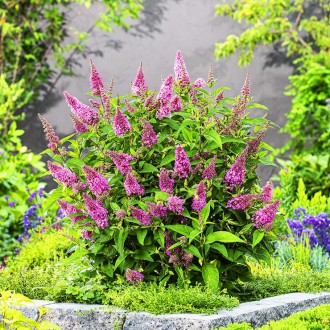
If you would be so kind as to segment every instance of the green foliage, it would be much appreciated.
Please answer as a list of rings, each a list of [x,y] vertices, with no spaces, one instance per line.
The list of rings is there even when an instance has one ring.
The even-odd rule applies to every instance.
[[[255,329],[262,330],[283,330],[299,328],[299,329],[314,330],[318,329],[321,330],[329,330],[330,328],[329,324],[330,312],[330,305],[324,304],[311,309],[305,311],[299,312],[281,320],[268,322],[265,326],[259,327]],[[225,327],[220,327],[219,330],[252,330],[253,328],[247,323],[243,323],[239,324],[235,323]]]
[[[50,57],[55,58],[55,65],[60,68],[66,73],[70,73],[69,69],[64,71],[66,64],[66,53],[82,49],[87,34],[76,31],[76,38],[71,42],[63,42],[67,34],[68,24],[79,9],[71,9],[77,3],[88,8],[95,1],[89,0],[66,0],[62,1],[56,0],[29,1],[23,0],[14,1],[6,0],[0,3],[0,36],[1,40],[0,57],[0,74],[6,74],[8,79],[12,84],[23,80],[24,92],[24,97],[38,95],[38,87],[47,82],[52,72],[49,61]],[[100,14],[100,19],[95,23],[102,29],[109,31],[115,26],[129,27],[127,20],[131,18],[137,18],[142,6],[143,0],[102,0],[105,12]]]
[[[138,285],[125,285],[112,288],[106,294],[105,304],[111,305],[133,311],[146,311],[155,314],[184,313],[204,313],[208,314],[215,313],[221,308],[231,309],[239,304],[238,300],[223,294],[213,292],[201,286],[192,286],[185,288],[181,288],[171,285],[165,288],[154,283],[142,283]]]
[[[330,34],[330,6],[328,1],[324,0],[313,1],[309,0],[298,0],[294,1],[288,0],[251,0],[247,1],[235,1],[231,4],[218,5],[215,12],[219,15],[226,15],[239,22],[243,21],[249,25],[240,36],[232,35],[228,36],[225,42],[215,44],[215,54],[217,58],[229,56],[239,51],[239,65],[247,65],[252,61],[255,49],[261,45],[280,45],[285,52],[287,57],[296,68],[296,72],[293,76],[289,77],[291,84],[288,88],[287,95],[293,96],[292,108],[288,114],[288,121],[283,131],[290,134],[292,138],[282,151],[292,147],[297,154],[306,152],[316,155],[320,153],[326,153],[329,149],[330,108],[326,106],[325,100],[329,97],[330,81],[330,60],[329,56]]]
[[[93,235],[90,241],[85,241],[90,259],[95,260],[94,267],[108,276],[110,281],[123,277],[128,269],[144,272],[145,280],[186,284],[203,283],[214,289],[220,286],[231,286],[236,279],[246,280],[249,276],[249,269],[245,260],[245,254],[251,254],[266,260],[272,247],[270,240],[274,235],[261,228],[256,230],[251,221],[251,216],[265,204],[258,201],[245,211],[237,211],[226,208],[227,201],[234,196],[252,192],[261,192],[255,170],[258,164],[269,164],[267,145],[262,143],[258,151],[249,152],[247,156],[245,180],[241,187],[236,187],[232,193],[223,181],[225,174],[245,148],[247,143],[257,143],[259,136],[251,136],[251,131],[258,132],[270,123],[264,118],[249,119],[244,109],[260,106],[256,104],[247,105],[249,97],[241,95],[233,99],[228,97],[217,103],[214,98],[223,87],[214,90],[196,89],[191,84],[183,88],[175,83],[175,91],[181,100],[183,111],[173,112],[171,118],[156,119],[160,103],[153,103],[153,107],[147,107],[143,104],[152,91],[147,91],[141,96],[128,95],[123,97],[111,98],[110,111],[100,107],[100,120],[86,132],[66,138],[67,151],[57,154],[48,149],[48,153],[57,163],[73,171],[81,183],[87,181],[81,166],[87,165],[102,174],[112,187],[110,193],[98,197],[101,203],[90,208],[97,210],[91,218],[92,211],[88,210],[85,193],[93,199],[98,194],[89,186],[75,193],[71,187],[59,181],[59,188],[54,191],[52,201],[61,197],[76,207],[87,218],[75,223],[75,227],[90,231]],[[106,154],[107,150],[129,154],[135,158],[130,163],[133,169],[131,173],[145,189],[144,195],[127,196],[125,178]],[[179,212],[167,209],[168,215],[162,219],[145,214],[153,223],[144,225],[132,216],[132,207],[138,207],[142,213],[148,211],[148,201],[166,206],[171,196],[179,196],[184,202],[183,220],[180,224]],[[199,164],[202,169],[192,173],[184,180],[179,178],[173,170],[177,145],[183,146],[194,168]],[[116,135],[113,128],[113,116],[125,107],[124,99],[136,110],[132,112],[125,112],[132,128],[121,137]],[[158,141],[150,149],[141,144],[141,117],[150,122],[158,137]],[[199,213],[191,207],[198,183],[205,183],[207,204]],[[175,180],[174,192],[166,193],[158,187],[159,176],[162,168],[166,169]],[[202,172],[215,156],[216,176],[211,180],[200,181]],[[122,209],[126,215],[123,220],[118,220],[114,212]],[[109,215],[100,220],[96,214],[104,214],[106,208]],[[242,107],[243,115],[237,115],[237,107]],[[200,153],[207,154],[206,159],[199,157]],[[191,260],[185,264],[183,255]],[[170,260],[171,254],[177,262]]]
[[[3,291],[0,291],[0,329],[24,329],[47,330],[61,330],[61,328],[54,324],[48,321],[40,321],[43,315],[49,311],[43,307],[38,307],[38,319],[36,320],[29,318],[24,315],[22,311],[16,309],[16,307],[25,306],[29,306],[33,305],[33,301],[26,297],[20,294]]]

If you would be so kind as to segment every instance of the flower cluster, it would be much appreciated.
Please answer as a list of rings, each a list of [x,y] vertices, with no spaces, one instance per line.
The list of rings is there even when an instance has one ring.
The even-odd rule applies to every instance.
[[[205,185],[203,181],[202,181],[197,185],[195,195],[192,202],[192,209],[197,212],[201,212],[204,207],[205,207],[206,203],[206,190]]]
[[[130,155],[123,153],[112,151],[107,150],[106,152],[105,150],[105,155],[109,156],[113,162],[114,162],[121,174],[125,175],[131,172],[132,169],[130,165],[129,164],[130,161],[134,160],[134,157]]]
[[[260,209],[253,215],[252,219],[253,225],[257,228],[265,228],[263,229],[268,230],[272,229],[274,219],[277,211],[280,204],[280,200],[276,200],[274,203],[268,204],[261,209]]]

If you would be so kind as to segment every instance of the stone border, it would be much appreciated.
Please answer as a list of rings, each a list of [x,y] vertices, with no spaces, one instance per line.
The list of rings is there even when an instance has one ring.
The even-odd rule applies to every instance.
[[[224,309],[219,310],[217,314],[208,315],[202,314],[179,314],[155,315],[144,312],[129,312],[123,309],[111,308],[100,305],[91,305],[67,303],[57,303],[49,301],[35,300],[35,306],[21,308],[26,316],[34,319],[38,318],[38,307],[43,306],[51,310],[42,318],[58,325],[64,330],[156,330],[207,330],[235,323],[248,322],[254,327],[258,327],[264,325],[271,320],[278,320],[300,311],[302,311],[325,303],[330,304],[330,292],[323,292],[318,294],[304,293],[292,293],[264,299],[258,301],[243,303],[229,311]]]

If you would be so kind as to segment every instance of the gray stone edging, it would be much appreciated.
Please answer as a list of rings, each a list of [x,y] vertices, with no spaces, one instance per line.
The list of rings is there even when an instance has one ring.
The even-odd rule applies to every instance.
[[[297,312],[301,311],[326,303],[330,304],[330,292],[316,293],[318,294],[306,293],[292,293],[241,304],[230,311],[224,309],[219,310],[217,314],[208,315],[202,314],[178,314],[156,315],[144,312],[129,312],[125,310],[99,305],[91,305],[67,303],[57,303],[49,301],[35,300],[35,306],[28,307],[24,307],[23,311],[25,315],[34,319],[38,319],[38,313],[37,308],[41,306],[47,307],[50,311],[42,318],[56,324],[65,330],[134,330],[207,330],[237,322],[248,322],[254,327],[262,326],[271,320],[278,320]]]

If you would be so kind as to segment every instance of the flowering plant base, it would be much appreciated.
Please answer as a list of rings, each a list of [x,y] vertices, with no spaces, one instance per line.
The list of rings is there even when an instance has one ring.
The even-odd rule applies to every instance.
[[[164,79],[158,94],[149,90],[141,64],[129,95],[113,97],[113,81],[109,92],[105,92],[103,80],[93,63],[91,73],[91,85],[95,99],[90,100],[91,106],[85,105],[67,92],[63,93],[71,110],[76,133],[59,142],[53,130],[47,130],[50,143],[47,151],[54,161],[47,164],[59,187],[53,194],[53,202],[57,200],[77,230],[82,230],[81,246],[85,248],[94,268],[107,275],[110,281],[127,281],[136,283],[140,281],[175,282],[180,285],[202,283],[215,290],[222,287],[230,288],[236,279],[247,280],[250,274],[245,258],[249,254],[257,259],[268,260],[272,247],[270,240],[275,237],[271,230],[279,202],[272,202],[272,186],[269,182],[264,188],[260,188],[255,170],[259,164],[271,164],[267,157],[269,146],[261,141],[271,124],[266,118],[249,118],[247,112],[262,105],[251,103],[250,88],[250,77],[246,79],[240,94],[236,98],[224,97],[225,87],[213,88],[215,80],[211,69],[206,83],[202,77],[191,83],[181,52],[177,52],[173,74]],[[43,124],[50,126],[43,117]]]

